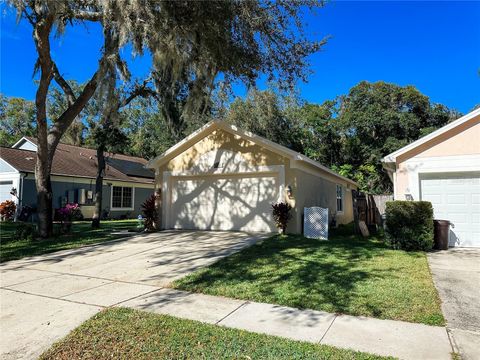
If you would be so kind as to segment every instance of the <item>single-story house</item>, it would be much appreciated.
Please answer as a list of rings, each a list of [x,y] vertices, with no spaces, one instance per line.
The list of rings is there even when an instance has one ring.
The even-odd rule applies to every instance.
[[[154,172],[145,168],[146,160],[141,158],[119,154],[108,153],[106,157],[106,168],[104,178],[102,205],[103,215],[112,218],[132,218],[141,214],[141,205],[154,191]],[[78,203],[85,218],[92,218],[94,209],[95,181],[97,170],[96,150],[87,148],[60,143],[57,148],[54,157],[51,176],[53,196],[53,208],[59,208],[68,203]],[[12,200],[16,202],[18,208],[25,205],[35,208],[37,200],[35,182],[36,140],[29,137],[24,137],[10,148],[4,147],[0,148],[0,202],[7,200]],[[17,190],[17,197],[10,194],[13,187]]]
[[[449,220],[452,224],[450,232],[450,246],[473,247],[480,247],[480,109],[477,109],[418,140],[390,154],[383,159],[384,167],[389,173],[394,185],[394,199],[399,200],[424,200],[429,201],[433,204],[435,218]]]
[[[212,121],[169,149],[163,154],[151,160],[147,166],[155,171],[155,179],[161,227],[165,229],[188,229],[233,230],[270,232],[277,231],[272,216],[272,203],[287,202],[292,206],[292,216],[287,231],[293,233],[302,233],[304,207],[318,206],[329,209],[330,218],[335,217],[337,224],[345,224],[353,221],[352,190],[357,189],[356,183],[336,173],[317,162],[299,153],[249,132],[240,129],[223,121]]]

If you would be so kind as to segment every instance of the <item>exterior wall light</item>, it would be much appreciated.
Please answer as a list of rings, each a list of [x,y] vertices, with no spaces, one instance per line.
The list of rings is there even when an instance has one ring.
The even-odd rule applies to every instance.
[[[293,193],[291,185],[288,185],[286,188],[286,193],[288,197],[288,198],[292,198],[293,197]]]
[[[404,196],[405,194],[405,199],[408,201],[412,201],[414,200],[410,190],[409,188],[406,188],[405,192]]]

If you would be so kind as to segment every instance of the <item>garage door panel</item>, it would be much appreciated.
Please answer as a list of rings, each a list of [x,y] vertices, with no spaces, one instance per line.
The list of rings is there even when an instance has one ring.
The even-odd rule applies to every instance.
[[[464,173],[462,174],[429,174],[420,177],[421,199],[432,202],[434,210],[434,215],[436,219],[445,219],[450,221],[454,224],[450,232],[450,246],[480,247],[480,174],[476,173]]]
[[[170,224],[172,228],[192,229],[221,230],[268,231],[275,231],[271,213],[271,204],[277,201],[279,186],[277,176],[257,176],[244,177],[225,177],[211,176],[194,179],[175,179],[172,184],[171,220]]]
[[[475,224],[480,224],[480,212],[474,212],[476,213],[472,213],[472,222]]]
[[[3,202],[7,200],[12,200],[12,196],[10,193],[12,189],[13,185],[13,181],[0,181],[0,202]]]
[[[468,224],[468,221],[470,217],[464,213],[447,212],[447,215],[448,219],[456,225]]]
[[[460,193],[458,194],[448,194],[447,196],[447,200],[448,204],[454,205],[456,204],[465,205],[466,203],[466,199],[465,194]]]

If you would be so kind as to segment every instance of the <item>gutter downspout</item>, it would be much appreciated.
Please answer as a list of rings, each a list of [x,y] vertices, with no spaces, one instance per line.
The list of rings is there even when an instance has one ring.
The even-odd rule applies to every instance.
[[[19,187],[17,195],[18,202],[17,211],[15,212],[15,216],[14,221],[16,222],[18,219],[19,212],[21,211],[23,200],[23,196],[24,178],[29,174],[22,172],[20,172],[20,178]]]

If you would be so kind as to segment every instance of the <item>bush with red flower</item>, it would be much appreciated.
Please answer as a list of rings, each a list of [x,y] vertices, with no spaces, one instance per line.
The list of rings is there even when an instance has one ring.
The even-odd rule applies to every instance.
[[[16,206],[15,202],[10,200],[3,201],[5,202],[0,203],[0,218],[3,220],[7,221],[11,221],[14,219],[16,210]]]
[[[272,204],[272,212],[273,218],[278,229],[280,229],[283,235],[285,235],[287,227],[287,225],[292,216],[290,212],[292,209],[291,205],[287,203],[279,202],[280,203]]]
[[[56,210],[56,216],[58,220],[62,223],[62,227],[65,232],[70,231],[72,221],[77,220],[82,220],[83,218],[79,205],[75,203],[67,203],[65,206]]]
[[[155,231],[156,229],[156,224],[158,217],[158,215],[156,205],[156,195],[152,194],[141,206],[143,214],[145,218],[145,223],[144,221],[145,229],[145,230],[150,231]]]
[[[63,207],[58,209],[58,214],[60,219],[66,221],[73,221],[80,211],[80,215],[81,214],[79,205],[75,203],[68,203]]]

